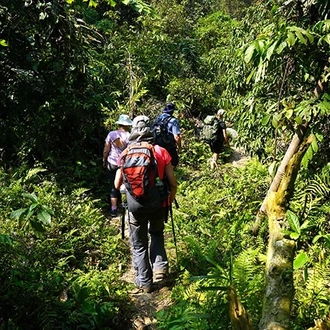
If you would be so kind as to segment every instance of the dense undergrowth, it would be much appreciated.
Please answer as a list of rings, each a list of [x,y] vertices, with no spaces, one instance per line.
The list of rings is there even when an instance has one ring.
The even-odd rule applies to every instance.
[[[80,170],[79,177],[86,177],[94,188],[88,190],[81,181],[68,177],[66,182],[58,182],[55,174],[48,173],[41,165],[33,168],[1,169],[0,210],[1,225],[0,230],[1,301],[0,308],[1,329],[130,329],[133,307],[127,294],[128,284],[120,279],[130,264],[129,246],[105,215],[108,185],[105,177],[97,166]],[[195,138],[189,138],[189,151],[182,154],[182,164],[176,172],[180,187],[177,196],[178,208],[173,207],[175,242],[170,221],[166,225],[171,272],[178,274],[175,285],[172,290],[172,305],[156,313],[158,329],[230,329],[228,290],[234,287],[256,328],[261,315],[264,283],[264,270],[268,240],[267,221],[261,218],[258,231],[252,231],[257,219],[256,215],[269,186],[270,180],[267,166],[252,158],[237,166],[224,157],[215,171],[211,172],[208,165],[209,150]],[[292,202],[292,223],[290,235],[297,235],[297,254],[294,277],[296,286],[292,323],[294,329],[308,329],[316,318],[326,318],[329,313],[328,301],[330,295],[327,289],[330,277],[326,255],[329,251],[328,219],[329,209],[329,170],[325,170],[317,177],[308,179],[302,176],[298,181],[296,198]],[[294,217],[299,213],[299,221]]]

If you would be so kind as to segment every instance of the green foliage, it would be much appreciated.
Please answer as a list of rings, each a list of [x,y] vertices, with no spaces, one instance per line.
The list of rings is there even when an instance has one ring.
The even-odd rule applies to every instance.
[[[120,236],[119,229],[105,225],[105,218],[96,206],[96,202],[88,196],[85,189],[79,188],[68,194],[58,188],[56,181],[43,170],[36,168],[24,173],[6,173],[2,170],[0,192],[2,206],[0,216],[2,220],[0,228],[1,299],[0,318],[6,325],[10,323],[12,327],[30,329],[37,328],[42,324],[44,328],[54,328],[55,324],[64,328],[88,327],[89,329],[114,328],[128,321],[118,314],[124,311],[129,314],[129,305],[124,283],[120,279],[120,270],[117,264],[126,260],[130,254]],[[22,220],[48,221],[43,228],[41,237],[39,227],[32,232],[15,221],[6,221],[11,213],[15,215],[23,214]],[[31,204],[22,211],[11,211],[25,201],[26,195]],[[48,223],[50,214],[52,221]]]

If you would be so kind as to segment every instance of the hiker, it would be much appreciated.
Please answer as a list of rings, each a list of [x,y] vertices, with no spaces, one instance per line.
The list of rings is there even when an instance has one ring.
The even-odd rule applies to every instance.
[[[132,120],[127,116],[129,115],[121,114],[116,122],[118,125],[118,129],[113,131],[109,132],[106,138],[103,153],[103,167],[107,169],[109,175],[110,183],[110,214],[113,218],[117,216],[118,200],[121,196],[119,190],[115,188],[114,183],[116,172],[118,168],[117,162],[120,155],[122,151],[126,148],[128,144],[129,132],[129,128],[132,124]]]
[[[163,141],[159,141],[157,135],[155,138],[155,143],[165,148],[170,154],[172,159],[171,163],[175,169],[179,162],[179,155],[181,152],[182,147],[181,140],[181,132],[179,123],[177,119],[173,115],[174,111],[176,108],[173,103],[167,103],[163,109],[162,114],[157,117],[154,122],[152,126],[153,130],[159,123],[163,123],[168,133],[174,137],[173,142],[163,143]]]
[[[177,189],[177,183],[171,163],[171,158],[168,152],[163,148],[157,145],[152,146],[154,139],[149,118],[145,116],[137,116],[133,121],[132,130],[129,139],[129,146],[122,154],[119,163],[121,166],[116,175],[115,181],[115,185],[118,190],[124,181],[126,189],[126,197],[128,212],[129,231],[132,250],[133,264],[136,274],[135,282],[136,288],[131,293],[135,294],[140,293],[149,293],[153,291],[153,285],[154,281],[160,281],[164,279],[168,272],[168,260],[164,243],[164,223],[166,222],[167,210],[168,205],[174,201],[175,196]],[[167,194],[164,202],[156,207],[152,207],[155,203],[153,199],[154,194],[149,195],[150,197],[140,203],[135,200],[127,187],[127,178],[125,170],[129,171],[127,163],[127,158],[135,146],[139,152],[144,145],[153,148],[153,155],[156,160],[159,179],[162,180],[166,179],[169,185],[169,194]],[[133,182],[141,180],[139,174],[134,177],[130,177]],[[148,246],[148,231],[150,235],[150,249]],[[156,181],[154,176],[149,182]],[[142,187],[139,184],[137,188]],[[146,177],[150,178],[150,174]],[[155,182],[151,183],[155,186]]]
[[[223,109],[219,109],[215,117],[217,129],[215,135],[216,135],[214,140],[213,138],[209,143],[210,148],[212,153],[213,153],[211,160],[211,170],[214,170],[215,167],[217,167],[217,162],[219,158],[219,154],[223,151],[223,147],[224,143],[225,142],[229,149],[230,147],[229,140],[226,133],[226,125],[223,117],[225,112],[225,110]]]

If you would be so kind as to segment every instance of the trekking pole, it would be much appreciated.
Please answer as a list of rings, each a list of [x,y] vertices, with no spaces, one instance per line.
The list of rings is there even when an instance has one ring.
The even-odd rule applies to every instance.
[[[126,210],[125,207],[122,215],[121,223],[122,239],[126,238],[125,237],[125,216]]]
[[[127,206],[126,193],[126,191],[125,190],[121,190],[121,202],[122,206],[124,209],[123,213],[121,217],[121,231],[122,235],[121,236],[123,240],[125,237],[125,218]],[[125,197],[125,198],[122,197],[126,196]]]
[[[177,266],[178,264],[178,255],[177,244],[175,231],[174,226],[173,213],[172,206],[172,202],[169,206],[169,210],[171,219],[172,230],[174,243],[175,247],[176,257]]]
[[[174,202],[177,209],[179,208],[179,205],[176,199],[174,199]]]

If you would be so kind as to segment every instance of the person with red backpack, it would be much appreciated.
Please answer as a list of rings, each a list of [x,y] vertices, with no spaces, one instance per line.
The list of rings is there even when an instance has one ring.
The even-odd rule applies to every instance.
[[[171,157],[166,149],[154,144],[154,137],[149,118],[145,116],[137,116],[133,121],[132,128],[127,149],[121,155],[119,161],[120,168],[117,172],[115,180],[115,186],[118,190],[124,183],[126,190],[126,195],[128,214],[130,241],[132,249],[133,265],[136,273],[135,284],[138,287],[131,293],[149,293],[153,291],[153,279],[158,280],[164,279],[168,271],[168,260],[165,248],[164,239],[164,224],[166,220],[167,210],[170,204],[174,201],[177,189],[177,183],[171,163]],[[150,235],[150,248],[149,241],[148,232]]]

